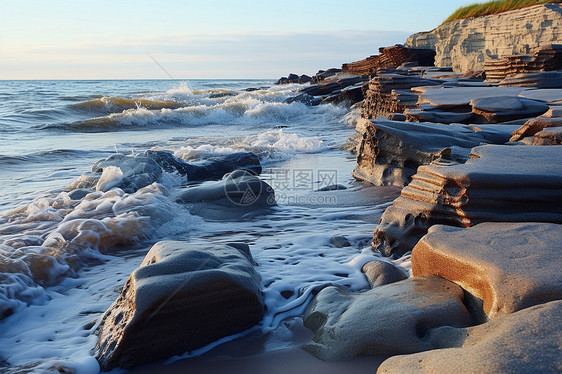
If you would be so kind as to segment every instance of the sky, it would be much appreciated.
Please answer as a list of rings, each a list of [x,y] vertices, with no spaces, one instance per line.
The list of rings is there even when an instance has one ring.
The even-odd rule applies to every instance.
[[[475,2],[464,0],[337,0],[205,0],[201,1],[189,0],[120,0],[0,0],[0,79],[144,79],[263,78],[272,79],[292,73],[313,75],[318,71],[377,54],[380,47],[403,43],[411,33],[434,29],[457,8]]]

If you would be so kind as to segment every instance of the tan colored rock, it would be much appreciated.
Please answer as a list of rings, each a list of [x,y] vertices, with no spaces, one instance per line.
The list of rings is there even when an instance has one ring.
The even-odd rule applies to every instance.
[[[562,145],[562,127],[557,127],[555,128],[547,128],[535,134],[532,145]]]
[[[367,263],[362,267],[362,271],[367,278],[372,288],[392,283],[403,280],[408,278],[406,274],[401,270],[397,267],[390,263],[385,261],[372,261]]]
[[[503,13],[496,15],[458,20],[446,23],[429,32],[415,34],[409,37],[404,45],[411,47],[436,48],[435,66],[452,67],[454,71],[463,73],[469,70],[483,70],[486,57],[501,57],[522,54],[529,54],[537,47],[553,43],[558,43],[562,38],[562,6],[558,4],[543,4]]]
[[[358,294],[349,294],[335,287],[325,288],[317,295],[306,311],[304,325],[315,333],[311,342],[302,347],[316,357],[326,361],[335,361],[362,355],[391,355],[417,352],[437,348],[424,337],[429,329],[444,325],[461,327],[470,325],[472,320],[463,303],[463,291],[457,285],[437,277],[420,277],[386,285]]]
[[[94,352],[103,372],[116,367],[127,368],[166,358],[198,348],[224,337],[240,332],[259,322],[263,315],[263,302],[260,287],[260,276],[254,269],[249,247],[242,243],[230,243],[222,245],[199,245],[177,241],[165,241],[155,244],[147,254],[140,267],[131,274],[118,298],[104,315],[99,328],[99,339]]]
[[[442,225],[432,226],[424,237],[417,243],[412,252],[412,270],[414,277],[418,276],[435,275],[456,283],[482,301],[484,311],[489,318],[493,319],[538,304],[562,298],[562,225],[547,223],[492,223],[488,222],[476,225],[470,228],[460,228]]]
[[[478,326],[466,328],[441,327],[431,331],[429,340],[436,345],[448,349],[440,349],[409,355],[404,355],[392,357],[383,362],[376,373],[447,373],[451,374],[472,373],[520,374],[535,373],[562,373],[562,301],[554,301],[549,303],[535,306]]]
[[[512,133],[512,135],[509,141],[512,142],[521,140],[527,137],[533,136],[539,132],[546,128],[555,127],[562,127],[562,118],[560,117],[548,118],[550,117],[538,117],[528,121],[520,128]]]
[[[465,162],[469,157],[470,149],[481,144],[492,143],[502,144],[508,141],[511,132],[515,127],[507,125],[496,126],[490,125],[475,126],[456,124],[447,125],[432,123],[418,123],[382,120],[374,120],[365,129],[357,155],[357,163],[352,173],[354,178],[372,183],[378,186],[392,185],[401,186],[407,185],[420,165],[424,165],[443,158],[456,161]]]
[[[426,234],[429,227],[435,224],[444,224],[460,227],[469,227],[482,222],[543,222],[562,223],[562,146],[539,147],[496,145],[487,145],[473,148],[469,160],[464,164],[455,164],[443,162],[420,166],[409,185],[402,189],[401,194],[383,214],[374,234],[373,249],[387,256],[399,256],[411,250],[422,236]]]

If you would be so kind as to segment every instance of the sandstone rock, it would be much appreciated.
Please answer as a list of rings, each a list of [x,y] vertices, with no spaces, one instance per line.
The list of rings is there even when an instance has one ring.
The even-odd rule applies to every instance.
[[[154,245],[148,253],[139,268],[132,273],[118,298],[104,315],[99,328],[99,338],[94,354],[103,372],[118,367],[127,368],[165,358],[204,346],[220,338],[240,332],[259,322],[263,314],[263,302],[259,287],[260,278],[252,265],[253,260],[247,245],[240,243],[221,245],[199,245],[175,241],[164,241]]]
[[[549,303],[532,307],[478,326],[465,328],[440,327],[429,332],[429,340],[436,345],[446,349],[441,349],[409,355],[392,357],[383,362],[376,373],[496,373],[515,374],[538,373],[553,373],[562,371],[561,341],[562,331],[562,301],[554,301]]]
[[[533,136],[539,132],[546,128],[553,127],[562,127],[562,118],[558,117],[550,118],[546,117],[538,117],[528,121],[520,128],[512,133],[512,135],[509,141],[512,142],[521,140],[526,137]]]
[[[471,100],[472,111],[476,114],[483,116],[489,122],[495,123],[508,121],[517,119],[533,117],[544,113],[549,110],[549,106],[542,102],[523,98],[515,96],[505,96],[501,97],[495,97],[479,98]]]
[[[190,204],[190,211],[194,214],[202,215],[210,218],[229,217],[225,208],[233,208],[241,213],[249,210],[264,209],[276,205],[275,198],[275,194],[273,188],[252,173],[244,170],[237,170],[233,172],[225,175],[221,181],[205,182],[196,186],[189,187],[178,194],[175,198],[178,203]]]
[[[475,99],[479,99],[504,96],[516,96],[526,88],[514,87],[449,87],[439,86],[437,87],[416,87],[413,91],[419,94],[418,105],[426,103],[437,107],[441,109],[464,108],[470,109],[470,102]]]
[[[436,348],[424,338],[429,329],[446,325],[460,327],[468,326],[471,322],[471,317],[462,302],[463,298],[463,291],[454,284],[437,277],[421,277],[414,279],[410,279],[378,287],[359,294],[349,294],[335,287],[325,288],[317,295],[305,313],[304,324],[315,333],[311,343],[306,344],[303,348],[318,358],[328,361],[340,360],[360,355],[391,355],[417,352]]]
[[[443,82],[439,80],[426,79],[415,76],[411,76],[398,74],[380,74],[370,79],[368,87],[365,93],[365,98],[362,104],[361,117],[369,119],[373,119],[379,116],[387,116],[394,113],[403,113],[406,108],[416,108],[418,99],[418,95],[410,91],[412,87],[425,86],[434,86],[439,85]]]
[[[556,127],[554,128],[547,128],[535,134],[532,145],[562,145],[562,127]]]
[[[464,162],[469,158],[470,149],[483,143],[504,143],[508,141],[512,130],[517,127],[504,125],[500,126],[486,125],[478,127],[458,124],[446,125],[431,123],[411,123],[391,121],[377,120],[366,126],[357,157],[357,163],[352,175],[355,179],[367,181],[376,185],[394,185],[403,186],[408,184],[412,176],[420,165],[425,165],[442,158]]]
[[[415,34],[409,37],[405,44],[409,47],[415,47],[432,48],[436,50],[435,65],[442,67],[452,67],[454,71],[463,73],[469,70],[483,70],[486,57],[501,57],[531,53],[537,47],[559,42],[562,38],[562,10],[560,4],[543,4],[503,13],[496,15],[458,20],[446,23],[429,32]]]
[[[545,102],[549,104],[553,104],[562,103],[562,89],[527,89],[520,92],[519,96],[526,98]]]
[[[499,86],[508,86],[531,87],[535,87],[545,89],[554,88],[558,88],[562,87],[562,71],[547,71],[549,72],[544,72],[523,74],[519,74],[512,77],[505,78],[499,82]]]
[[[562,299],[562,275],[559,271],[562,267],[562,225],[546,223],[507,223],[485,222],[466,229],[441,225],[432,226],[424,237],[417,243],[412,252],[412,271],[414,276],[435,275],[453,282],[483,301],[483,309],[487,316],[492,319],[541,303]]]
[[[372,288],[400,281],[409,278],[402,271],[395,266],[388,262],[382,261],[372,261],[367,263],[362,267],[362,271],[367,278]]]
[[[468,123],[474,115],[472,112],[464,113],[450,112],[435,110],[405,109],[406,119],[411,122],[429,122],[446,124],[457,123]]]
[[[464,164],[444,163],[420,166],[411,183],[401,191],[401,196],[394,201],[392,206],[386,209],[374,234],[373,249],[387,256],[399,256],[411,250],[432,224],[443,224],[462,227],[469,227],[481,222],[503,221],[516,222],[545,222],[562,223],[562,162],[562,146],[543,147],[487,145],[474,148],[471,153],[471,159]]]
[[[435,53],[434,49],[414,48],[408,48],[401,45],[397,45],[379,49],[380,55],[371,56],[357,62],[347,63],[342,65],[342,72],[349,73],[355,75],[370,75],[376,73],[380,69],[395,69],[407,62],[414,62],[418,65],[427,66],[433,66]]]

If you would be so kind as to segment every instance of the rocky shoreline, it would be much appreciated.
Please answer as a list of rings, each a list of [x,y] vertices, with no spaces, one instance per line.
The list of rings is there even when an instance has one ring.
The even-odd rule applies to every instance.
[[[560,4],[547,4],[477,20],[464,20],[409,38],[407,45],[382,48],[379,55],[310,76],[291,74],[278,84],[306,84],[292,100],[310,105],[343,102],[359,107],[356,179],[379,186],[403,186],[401,194],[384,213],[373,234],[372,249],[395,259],[411,252],[412,272],[408,277],[387,261],[371,262],[362,267],[373,289],[355,295],[333,286],[320,290],[306,310],[303,324],[315,334],[303,349],[324,361],[344,360],[363,355],[392,356],[381,364],[377,372],[482,372],[513,373],[561,371],[562,226],[562,65],[559,31],[562,27],[562,10]],[[129,278],[119,298],[106,313],[98,329],[99,339],[95,354],[103,370],[132,367],[200,347],[218,339],[247,330],[259,321],[263,313],[259,278],[247,244],[238,243],[202,248],[179,242],[157,242],[140,266]],[[505,56],[505,48],[493,59],[485,48],[495,36],[497,43],[516,43],[503,34],[493,36],[491,31],[517,17],[528,17],[533,43],[526,43],[528,56]],[[212,194],[221,206],[242,204],[243,200],[233,201],[226,186],[239,178],[260,188],[253,200],[260,209],[272,200],[273,190],[250,172],[233,172],[207,191],[177,198],[191,201]],[[452,29],[461,36],[470,23],[483,22],[479,43],[473,42],[460,61],[455,46],[442,47],[444,29]],[[177,168],[172,159],[165,164]]]

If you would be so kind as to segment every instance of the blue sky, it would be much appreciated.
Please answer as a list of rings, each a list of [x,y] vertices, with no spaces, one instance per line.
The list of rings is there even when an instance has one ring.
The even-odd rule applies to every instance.
[[[175,78],[276,78],[289,72],[313,74],[319,69],[333,67],[377,53],[379,47],[403,43],[411,33],[433,29],[457,8],[474,2],[462,0],[410,1],[354,0],[340,1],[324,0],[278,1],[260,0],[151,1],[67,0],[50,1],[40,0],[1,0],[0,5],[0,79],[115,79],[168,78],[167,74],[150,58],[149,53]]]

